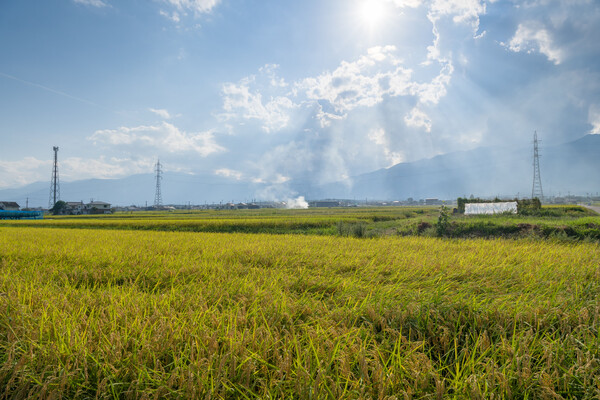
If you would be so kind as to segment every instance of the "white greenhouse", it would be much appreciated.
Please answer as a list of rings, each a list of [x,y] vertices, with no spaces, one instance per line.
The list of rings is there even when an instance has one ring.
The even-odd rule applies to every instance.
[[[468,215],[495,214],[508,212],[513,213],[517,213],[517,202],[498,202],[494,203],[469,203],[465,204],[465,214]]]

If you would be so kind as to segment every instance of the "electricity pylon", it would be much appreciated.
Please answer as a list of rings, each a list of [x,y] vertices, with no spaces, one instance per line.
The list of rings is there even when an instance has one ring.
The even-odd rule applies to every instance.
[[[55,146],[53,147],[54,155],[54,159],[52,173],[49,200],[49,204],[48,209],[52,208],[60,198],[60,191],[58,171],[57,152],[58,154],[59,147]]]
[[[162,178],[162,172],[161,168],[162,166],[159,160],[158,159],[155,167],[156,177],[156,187],[155,194],[154,207],[158,207],[162,206],[161,182]]]
[[[537,131],[534,131],[534,145],[533,168],[533,177],[532,194],[532,198],[536,197],[541,201],[543,201],[543,192],[541,180],[539,161],[538,140],[537,135]]]

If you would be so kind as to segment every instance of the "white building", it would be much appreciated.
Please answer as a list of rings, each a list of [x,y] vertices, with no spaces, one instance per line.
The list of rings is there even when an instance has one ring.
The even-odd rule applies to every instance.
[[[20,206],[15,202],[4,201],[0,202],[0,210],[7,211],[16,211],[20,210]]]
[[[104,202],[100,201],[90,201],[92,202],[86,204],[85,206],[87,210],[87,213],[92,214],[110,214],[111,212],[111,204],[109,203]]]
[[[86,207],[82,200],[79,202],[65,202],[66,206],[66,213],[70,214],[71,215],[78,215],[85,214],[86,212]]]

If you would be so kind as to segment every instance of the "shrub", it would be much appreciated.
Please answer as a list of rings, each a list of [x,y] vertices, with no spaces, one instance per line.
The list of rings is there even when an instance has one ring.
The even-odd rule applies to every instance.
[[[420,222],[417,226],[417,232],[418,234],[422,234],[423,232],[429,228],[433,227],[432,226],[430,223],[426,222]]]
[[[338,221],[336,225],[338,236],[351,236],[359,238],[367,237],[367,228],[366,223],[362,222],[350,222]]]
[[[439,237],[444,236],[447,232],[449,224],[449,214],[448,209],[449,208],[444,205],[443,204],[440,208],[440,212],[437,223],[436,224],[436,232]]]

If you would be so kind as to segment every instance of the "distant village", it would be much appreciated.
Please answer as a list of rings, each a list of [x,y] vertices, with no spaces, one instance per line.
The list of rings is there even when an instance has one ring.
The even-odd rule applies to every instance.
[[[247,203],[243,202],[228,202],[197,204],[150,205],[144,206],[135,205],[125,206],[114,206],[109,202],[93,201],[87,202],[79,201],[75,202],[69,201],[60,202],[60,208],[53,213],[60,215],[90,215],[111,214],[117,212],[158,211],[191,210],[247,210],[269,208],[295,208],[285,201],[256,201]],[[306,202],[309,208],[360,207],[369,206],[373,207],[406,206],[434,206],[444,204],[450,206],[456,204],[456,199],[441,200],[437,198],[417,199],[410,198],[400,201],[333,199],[315,200]],[[545,198],[545,204],[586,204],[592,201],[600,201],[600,196],[571,196]],[[9,201],[0,201],[0,211],[34,211],[40,213],[52,213],[53,210],[40,207],[31,208],[21,207],[17,202]]]
[[[111,207],[110,203],[99,201],[91,201],[88,203],[81,202],[61,202],[62,205],[56,214],[61,215],[76,215],[99,214],[110,214],[115,211]],[[24,207],[26,208],[21,208],[17,202],[7,201],[0,201],[0,211],[28,211],[47,212],[50,210],[39,207],[33,208]]]
[[[232,202],[197,205],[162,205],[140,206],[134,205],[113,207],[109,202],[97,201],[83,202],[59,201],[51,210],[39,207],[31,208],[26,207],[22,208],[17,202],[7,201],[0,201],[0,211],[31,211],[52,213],[58,215],[87,215],[110,214],[117,212],[152,211],[195,210],[203,210],[207,209],[218,210],[238,210],[272,208],[291,208],[289,203],[285,201],[258,201],[247,203],[242,202],[236,203]],[[307,207],[314,208],[350,207],[367,206],[398,206],[439,205],[452,203],[452,201],[443,201],[436,198],[414,200],[410,198],[404,201],[393,201],[345,200],[329,199],[306,202]]]

